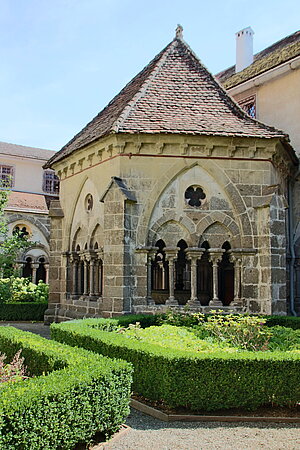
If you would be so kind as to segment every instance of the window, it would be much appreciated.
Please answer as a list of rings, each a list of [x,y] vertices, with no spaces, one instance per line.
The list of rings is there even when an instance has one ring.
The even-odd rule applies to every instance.
[[[255,118],[256,118],[256,101],[255,94],[254,96],[248,97],[238,102],[239,105],[250,117]]]
[[[14,170],[13,166],[4,165],[0,165],[0,177],[1,183],[3,186],[4,187],[12,187],[14,183]]]
[[[46,171],[44,172],[43,183],[43,191],[46,192],[50,194],[58,194],[59,192],[59,178],[57,177],[53,171]]]
[[[192,207],[201,207],[206,197],[206,195],[203,191],[203,189],[199,186],[191,186],[186,189],[185,194],[185,199],[187,204]]]

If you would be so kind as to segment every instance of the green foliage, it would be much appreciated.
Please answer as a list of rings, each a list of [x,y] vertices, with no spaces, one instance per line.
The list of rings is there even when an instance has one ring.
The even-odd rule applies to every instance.
[[[43,321],[45,312],[48,306],[48,303],[35,303],[31,302],[29,303],[14,303],[0,304],[0,321]]]
[[[203,331],[216,338],[217,342],[224,343],[246,350],[259,351],[264,351],[268,349],[268,345],[271,334],[271,329],[265,326],[266,320],[260,317],[245,315],[222,314],[217,312],[204,319],[204,315],[197,314],[200,325],[200,335],[203,329]]]
[[[221,348],[214,351],[208,351],[193,352],[175,348],[165,347],[156,343],[145,342],[140,339],[126,337],[126,333],[109,332],[97,329],[97,323],[104,324],[106,319],[84,319],[80,321],[74,321],[51,325],[51,335],[53,339],[73,346],[82,347],[107,356],[121,358],[132,363],[134,367],[133,384],[134,391],[152,400],[162,400],[171,407],[187,407],[193,410],[202,410],[211,411],[224,408],[242,407],[251,409],[263,405],[274,403],[280,405],[294,405],[300,401],[300,386],[298,381],[300,368],[300,352],[296,350],[287,352],[275,351],[271,352],[229,351]],[[118,319],[109,320],[118,324]],[[140,332],[135,328],[134,333]]]
[[[9,277],[14,275],[14,270],[13,266],[20,251],[28,248],[30,244],[27,238],[17,233],[12,235],[13,236],[8,236],[8,229],[6,221],[4,214],[4,209],[8,201],[9,190],[7,188],[9,184],[4,185],[0,181],[0,261],[1,275],[5,277]]]
[[[14,384],[6,383],[1,384],[0,407],[0,448],[7,450],[36,450],[73,449],[76,443],[88,441],[98,430],[109,436],[117,430],[129,412],[129,402],[132,368],[126,362],[113,360],[79,349],[75,349],[57,342],[47,340],[27,332],[23,332],[12,327],[0,327],[0,348],[6,354],[9,362],[17,351],[21,349],[29,373],[36,376]]]
[[[27,302],[46,303],[48,299],[49,286],[40,280],[37,285],[31,282],[28,278],[11,277],[9,278],[4,278],[0,279],[0,303],[10,303]]]

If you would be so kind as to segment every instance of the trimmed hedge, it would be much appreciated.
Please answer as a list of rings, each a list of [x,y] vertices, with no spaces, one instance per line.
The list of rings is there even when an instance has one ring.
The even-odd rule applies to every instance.
[[[134,391],[152,400],[162,400],[171,407],[187,407],[193,410],[204,410],[209,411],[239,407],[253,409],[259,406],[274,403],[278,405],[294,405],[300,401],[300,386],[299,382],[300,364],[300,352],[237,352],[233,353],[224,351],[196,353],[164,348],[154,344],[148,344],[129,339],[124,335],[101,330],[107,326],[119,323],[119,319],[85,319],[51,325],[51,335],[53,339],[74,346],[79,346],[95,352],[113,357],[121,358],[132,363],[134,367],[133,384]]]
[[[45,312],[48,307],[48,303],[37,303],[29,302],[27,303],[12,303],[0,304],[0,321],[43,321]]]
[[[18,330],[12,327],[0,327],[0,350],[7,355],[8,362],[18,350],[22,349],[21,356],[25,357],[25,363],[30,373],[37,377],[14,383],[3,383],[0,387],[0,448],[7,450],[36,450],[71,449],[79,442],[87,442],[98,430],[108,436],[117,430],[128,414],[132,369],[128,363],[109,359],[82,349],[75,349],[57,342],[49,341],[31,333]]]

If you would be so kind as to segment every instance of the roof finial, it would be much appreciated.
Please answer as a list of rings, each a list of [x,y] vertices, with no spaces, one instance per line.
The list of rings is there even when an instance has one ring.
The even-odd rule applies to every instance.
[[[179,24],[178,23],[176,30],[176,38],[179,39],[183,39],[183,27]]]

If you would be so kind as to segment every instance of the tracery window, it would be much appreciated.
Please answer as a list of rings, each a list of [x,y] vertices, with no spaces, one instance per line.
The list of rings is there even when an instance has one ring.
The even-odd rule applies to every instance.
[[[203,203],[206,197],[206,194],[204,193],[202,188],[198,186],[191,186],[186,189],[185,194],[185,198],[186,202],[189,206],[196,207],[200,207]]]
[[[255,95],[248,97],[238,102],[239,105],[250,117],[255,118],[256,118],[256,99]]]
[[[18,225],[14,227],[13,231],[13,235],[17,235],[21,238],[24,238],[29,236],[30,234],[25,225]]]

